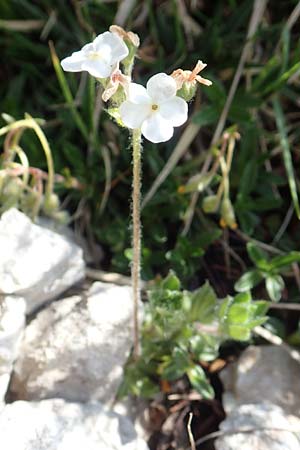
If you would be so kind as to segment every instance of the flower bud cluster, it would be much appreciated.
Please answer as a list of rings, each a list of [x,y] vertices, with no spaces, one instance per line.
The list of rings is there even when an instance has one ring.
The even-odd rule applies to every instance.
[[[40,210],[42,210],[46,216],[50,217],[60,222],[67,223],[68,218],[65,211],[61,211],[59,197],[54,193],[43,193],[43,184],[40,176],[41,174],[39,170],[31,168],[30,169],[34,175],[31,180],[30,186],[24,182],[23,178],[19,176],[18,171],[21,175],[23,170],[15,171],[8,168],[0,170],[0,214],[1,214],[13,207],[21,210],[27,215],[33,219],[36,217]]]

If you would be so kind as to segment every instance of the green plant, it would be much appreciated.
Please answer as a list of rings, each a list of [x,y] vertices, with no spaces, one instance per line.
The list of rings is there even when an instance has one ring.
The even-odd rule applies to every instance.
[[[139,333],[138,308],[141,298],[140,287],[141,255],[142,251],[141,238],[141,221],[140,214],[142,163],[142,136],[154,144],[165,142],[171,139],[174,133],[174,129],[184,124],[188,118],[188,102],[196,95],[198,84],[209,86],[213,83],[197,74],[207,66],[199,60],[193,71],[178,69],[173,71],[171,75],[161,72],[153,76],[148,80],[146,88],[132,81],[132,72],[140,41],[139,37],[131,31],[127,32],[122,28],[116,25],[111,25],[108,31],[100,34],[91,42],[83,46],[81,50],[72,53],[72,55],[63,59],[60,64],[52,46],[51,50],[53,63],[67,101],[71,103],[74,120],[78,123],[79,117],[74,107],[69,88],[63,74],[62,70],[69,72],[87,72],[98,81],[102,88],[102,101],[109,102],[108,113],[120,127],[127,128],[130,132],[132,151],[133,174],[132,179],[132,255],[131,274],[134,309],[133,313],[134,323],[134,353],[136,360],[139,355]]]
[[[128,363],[125,374],[125,380],[119,394],[131,393],[135,395],[150,397],[159,391],[159,381],[165,380],[170,381],[176,380],[183,376],[187,376],[192,386],[196,390],[205,398],[211,398],[214,394],[213,390],[202,366],[201,362],[214,360],[218,355],[220,345],[225,341],[231,339],[246,341],[250,339],[252,329],[266,321],[267,301],[253,301],[249,293],[242,293],[235,296],[228,296],[224,299],[218,299],[213,289],[208,282],[193,292],[182,290],[180,281],[174,272],[170,272],[166,278],[157,282],[148,293],[148,301],[145,305],[145,316],[141,334],[141,355],[138,361],[132,361]]]
[[[271,300],[277,302],[280,300],[285,284],[284,280],[282,276],[285,272],[287,267],[294,263],[300,263],[300,252],[292,251],[286,254],[277,256],[271,259],[268,257],[266,253],[253,243],[249,242],[247,245],[247,249],[249,257],[256,267],[245,272],[235,284],[236,291],[241,292],[247,292],[264,280],[266,289]]]

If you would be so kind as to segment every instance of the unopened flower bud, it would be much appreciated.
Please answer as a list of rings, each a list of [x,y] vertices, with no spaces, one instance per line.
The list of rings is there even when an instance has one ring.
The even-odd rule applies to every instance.
[[[60,205],[59,197],[54,193],[50,193],[52,194],[46,194],[43,203],[43,209],[46,214],[51,214],[55,211],[57,211]]]
[[[15,177],[13,178],[7,178],[4,182],[0,198],[1,203],[5,203],[9,200],[13,202],[13,203],[18,201],[22,193],[22,182],[19,178]]]
[[[186,101],[188,102],[193,99],[196,94],[197,88],[197,87],[196,83],[186,82],[184,82],[181,88],[181,89],[178,90],[176,95],[182,98]]]
[[[205,213],[214,213],[218,210],[219,206],[219,199],[217,195],[212,195],[205,197],[202,202],[202,208]]]
[[[222,202],[221,209],[221,219],[220,223],[223,228],[227,227],[227,226],[232,229],[236,229],[237,225],[234,211],[233,206],[229,198],[224,198]]]
[[[27,192],[23,192],[23,194],[20,200],[20,207],[21,209],[26,215],[31,216],[32,210],[36,210],[37,206],[40,202],[41,198],[41,194],[37,191],[36,190],[32,190]]]
[[[174,79],[176,83],[177,87],[177,95],[183,98],[184,100],[189,101],[195,96],[197,88],[197,82],[204,85],[209,86],[213,83],[211,81],[200,76],[198,73],[202,71],[206,66],[203,62],[199,60],[195,67],[192,71],[179,69],[175,70],[171,75]]]
[[[58,222],[59,224],[64,225],[68,225],[70,221],[70,217],[67,211],[57,211],[51,214],[51,218],[52,218]]]
[[[211,183],[213,176],[210,173],[202,175],[203,174],[197,174],[190,178],[184,188],[184,193],[197,192],[195,191],[202,192],[203,192],[206,187]]]

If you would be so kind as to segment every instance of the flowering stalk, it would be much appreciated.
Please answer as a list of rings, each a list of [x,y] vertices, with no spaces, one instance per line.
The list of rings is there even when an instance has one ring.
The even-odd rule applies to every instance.
[[[165,142],[172,138],[175,128],[184,124],[188,117],[188,101],[192,99],[196,92],[197,82],[208,86],[212,83],[197,74],[207,66],[199,60],[193,71],[184,71],[180,68],[170,76],[164,73],[159,73],[151,77],[148,81],[146,87],[133,82],[131,78],[134,61],[139,43],[139,37],[131,32],[127,32],[117,25],[112,25],[109,30],[96,37],[92,43],[87,44],[81,49],[60,62],[64,70],[72,72],[86,71],[98,79],[104,89],[102,96],[103,101],[110,101],[113,107],[108,109],[108,113],[115,119],[120,126],[128,128],[132,134],[133,163],[132,204],[132,239],[133,255],[131,268],[134,306],[134,358],[137,359],[139,355],[139,331],[138,310],[141,297],[140,290],[141,240],[140,201],[141,189],[141,135],[153,143]]]
[[[133,254],[131,271],[133,292],[134,312],[133,316],[134,318],[134,356],[136,360],[139,355],[139,332],[138,309],[141,298],[140,285],[141,252],[141,231],[140,208],[141,178],[141,132],[138,128],[132,131],[133,165],[132,199],[132,225],[133,229],[132,234],[132,238]]]

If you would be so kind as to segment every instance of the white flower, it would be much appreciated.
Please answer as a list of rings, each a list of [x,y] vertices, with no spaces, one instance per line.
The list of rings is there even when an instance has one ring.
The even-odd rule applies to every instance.
[[[119,62],[126,58],[129,52],[127,46],[119,36],[108,31],[97,36],[92,43],[86,44],[80,51],[74,52],[71,56],[66,58],[61,61],[62,68],[66,71],[74,72],[85,71],[89,72],[93,76],[97,78],[108,78],[116,68]]]
[[[121,118],[125,126],[131,129],[136,129],[141,128],[142,135],[153,143],[165,142],[173,136],[174,128],[181,125],[187,120],[188,108],[187,104],[183,99],[176,96],[177,89],[175,80],[170,76],[163,73],[159,73],[150,78],[146,88],[136,83],[130,83],[128,91],[128,99],[122,103],[119,110]]]

